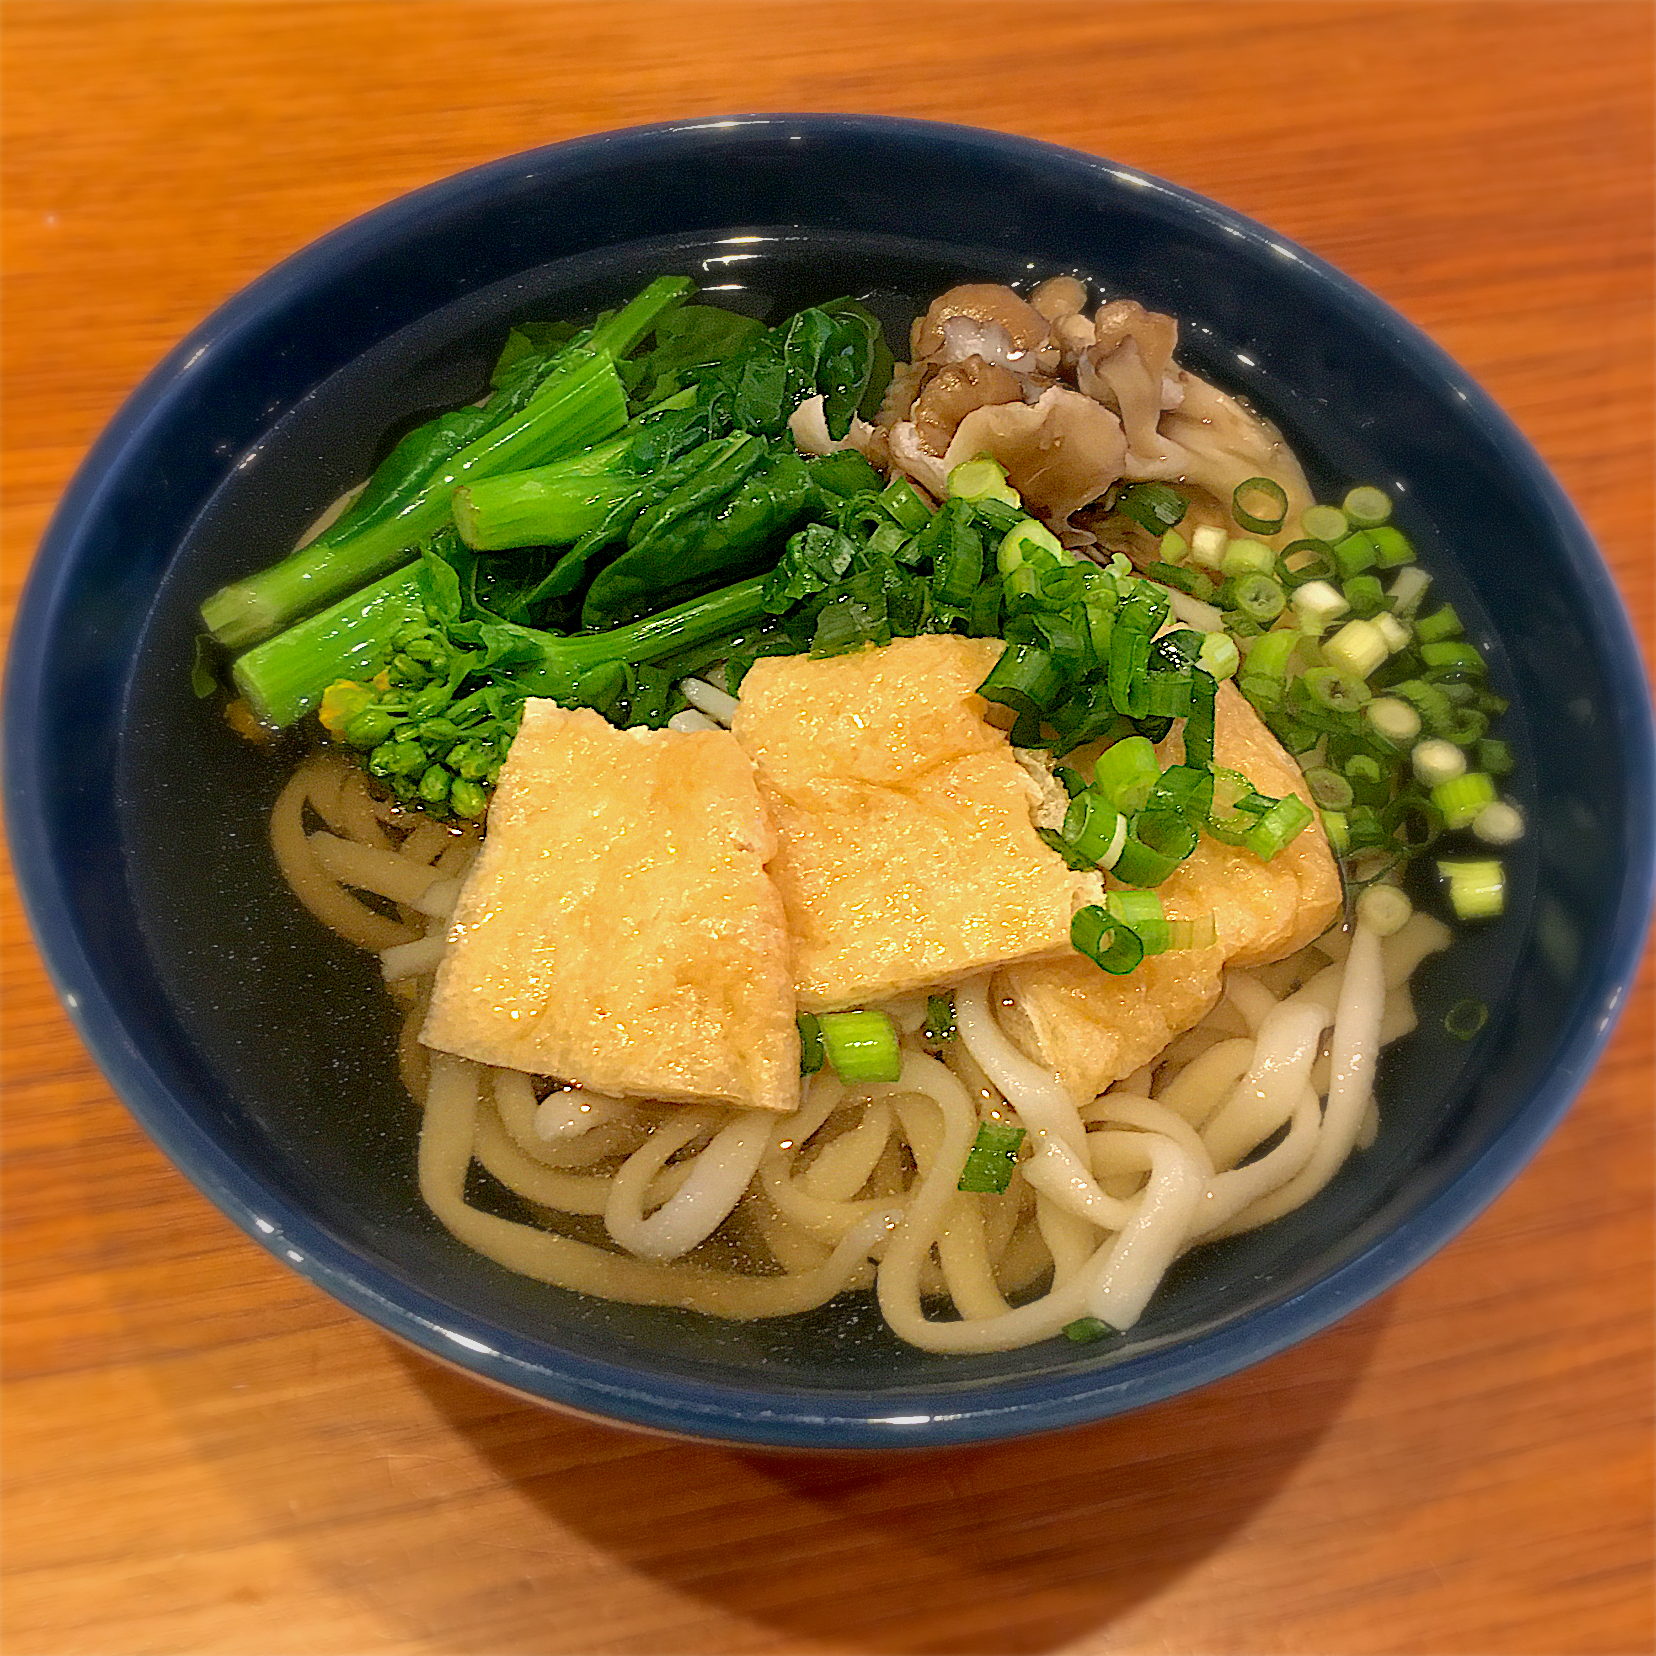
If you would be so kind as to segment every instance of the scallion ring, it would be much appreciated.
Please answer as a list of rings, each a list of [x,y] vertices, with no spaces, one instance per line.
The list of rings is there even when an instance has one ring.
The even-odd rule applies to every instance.
[[[1110,975],[1124,975],[1137,968],[1144,956],[1143,944],[1134,931],[1124,922],[1112,916],[1100,905],[1089,905],[1077,911],[1072,920],[1070,932],[1072,946]]]
[[[1281,529],[1287,513],[1288,499],[1285,489],[1273,479],[1257,476],[1240,483],[1233,492],[1232,513],[1237,523],[1252,533],[1274,534]]]
[[[1336,712],[1358,712],[1371,698],[1371,693],[1362,679],[1333,667],[1324,666],[1312,669],[1305,673],[1302,681],[1306,690],[1319,705]]]

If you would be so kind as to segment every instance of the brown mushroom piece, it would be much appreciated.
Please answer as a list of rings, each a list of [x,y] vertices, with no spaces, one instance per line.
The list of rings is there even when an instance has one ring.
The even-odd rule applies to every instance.
[[[1077,365],[1077,384],[1083,392],[1118,410],[1129,442],[1130,466],[1155,463],[1163,451],[1157,437],[1157,424],[1169,403],[1164,382],[1173,364],[1173,352],[1177,344],[1177,323],[1171,316],[1148,311],[1135,300],[1118,300],[1101,307],[1094,321],[1095,343],[1083,352]]]
[[[1095,499],[1121,477],[1127,445],[1119,420],[1096,401],[1060,385],[1045,390],[1034,404],[1008,403],[981,408],[962,419],[942,463],[944,473],[980,455],[989,454],[1005,468],[1008,478],[1028,509],[1055,526],[1064,524],[1073,511]]]
[[[1030,305],[1050,323],[1055,323],[1066,317],[1078,314],[1086,304],[1087,292],[1085,285],[1073,276],[1061,275],[1046,279],[1035,288],[1029,298]]]
[[[1158,436],[1159,457],[1143,469],[1129,461],[1129,477],[1175,482],[1207,491],[1232,522],[1234,490],[1244,481],[1264,475],[1283,488],[1288,501],[1283,530],[1276,537],[1260,537],[1276,543],[1291,536],[1303,512],[1313,504],[1313,497],[1297,458],[1275,427],[1251,411],[1244,403],[1185,370],[1178,375],[1184,393],[1179,408],[1163,413]]]
[[[975,355],[1022,373],[1049,372],[1058,363],[1058,351],[1051,341],[1048,321],[1011,288],[996,284],[961,284],[939,296],[912,328],[911,339],[914,360],[940,366]]]
[[[973,355],[943,368],[926,385],[912,404],[910,415],[920,442],[931,454],[944,456],[959,424],[968,415],[989,405],[1022,402],[1022,387],[1017,377],[1008,369]]]

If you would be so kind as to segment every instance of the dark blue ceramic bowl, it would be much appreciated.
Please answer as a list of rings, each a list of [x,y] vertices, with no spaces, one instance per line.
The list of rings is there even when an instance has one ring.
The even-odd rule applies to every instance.
[[[396,1335],[524,1394],[618,1421],[733,1442],[822,1447],[933,1445],[999,1438],[1091,1420],[1196,1387],[1300,1341],[1390,1285],[1468,1223],[1524,1165],[1583,1083],[1632,979],[1652,891],[1652,729],[1647,691],[1625,613],[1583,526],[1533,452],[1467,376],[1388,308],[1310,255],[1222,208],[1106,161],[982,131],[868,118],[782,117],[689,123],[599,136],[500,161],[389,204],[293,257],[222,308],[163,362],[127,403],[80,470],[45,539],[18,617],[6,691],[7,812],[16,865],[42,950],[85,1041],[145,1128],[201,1190],[269,1251]],[[413,1180],[415,1119],[391,1072],[391,1016],[370,961],[327,938],[280,889],[263,837],[281,766],[242,745],[188,688],[195,604],[221,582],[274,560],[325,502],[368,470],[386,436],[418,414],[475,396],[509,319],[595,308],[662,270],[689,272],[739,306],[770,310],[841,291],[872,291],[896,320],[954,279],[1032,277],[1070,269],[1181,318],[1184,360],[1275,416],[1322,484],[1381,483],[1515,705],[1508,721],[1532,832],[1513,857],[1511,911],[1425,969],[1420,1030],[1386,1057],[1381,1138],[1312,1203],[1275,1225],[1184,1260],[1129,1338],[1105,1348],[1049,1344],[1000,1356],[939,1359],[900,1346],[862,1299],[784,1322],[737,1325],[586,1300],[517,1279],[456,1244],[419,1205]],[[1470,1046],[1442,1033],[1442,1008],[1467,993],[1489,1000],[1494,1016]]]

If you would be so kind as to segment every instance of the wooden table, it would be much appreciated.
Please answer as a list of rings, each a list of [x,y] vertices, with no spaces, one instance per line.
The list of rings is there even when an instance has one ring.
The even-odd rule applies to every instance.
[[[934,1651],[1629,1653],[1651,1647],[1652,1054],[1649,980],[1574,1112],[1525,1176],[1462,1238],[1391,1294],[1305,1346],[1197,1395],[1054,1440],[885,1463],[772,1459],[612,1432],[522,1406],[401,1350],[253,1248],[156,1154],[95,1072],[55,1003],[13,907],[5,957],[5,1648],[14,1655],[151,1653]],[[1391,301],[1467,366],[1524,428],[1585,512],[1646,636],[1651,622],[1652,14],[1643,4],[799,5],[796,4],[10,5],[5,9],[6,609],[52,505],[86,446],[152,361],[221,300],[293,248],[396,194],[507,151],[617,125],[688,114],[772,108],[865,110],[974,122],[1093,150],[1208,193],[1307,244]]]

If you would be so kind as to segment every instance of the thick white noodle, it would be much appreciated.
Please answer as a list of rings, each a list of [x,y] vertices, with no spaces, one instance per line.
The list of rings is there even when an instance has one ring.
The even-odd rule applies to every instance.
[[[1237,969],[1226,974],[1225,997],[1241,1014],[1249,1031],[1257,1035],[1263,1021],[1277,1006],[1279,998],[1247,972]]]
[[[723,728],[714,720],[692,708],[686,708],[672,715],[668,721],[668,729],[680,733],[698,733],[718,730]]]
[[[1086,1311],[1115,1328],[1125,1330],[1136,1323],[1165,1272],[1179,1252],[1195,1214],[1207,1181],[1200,1167],[1179,1146],[1157,1134],[1143,1133],[1142,1138],[1151,1163],[1150,1176],[1131,1222],[1114,1238],[1088,1288]]]
[[[1383,942],[1382,949],[1385,988],[1395,990],[1404,984],[1427,955],[1448,948],[1453,934],[1444,923],[1429,915],[1417,911],[1401,929]]]
[[[1252,1063],[1221,1108],[1202,1130],[1201,1136],[1218,1171],[1230,1168],[1287,1122],[1307,1082],[1328,1019],[1320,1005],[1292,1002],[1274,1003],[1258,1029]]]
[[[1198,1130],[1219,1109],[1252,1062],[1256,1043],[1250,1038],[1234,1038],[1219,1043],[1193,1060],[1163,1090],[1156,1101],[1181,1116]]]
[[[1213,1174],[1211,1158],[1201,1138],[1185,1119],[1155,1100],[1125,1092],[1112,1091],[1101,1096],[1082,1112],[1084,1122],[1090,1125],[1095,1122],[1119,1123],[1166,1135],[1192,1156],[1207,1175]],[[1089,1143],[1095,1135],[1089,1133]]]
[[[570,1140],[617,1121],[629,1113],[629,1107],[620,1100],[578,1088],[553,1091],[534,1107],[533,1128],[536,1136],[546,1142]],[[531,1099],[533,1095],[526,1076],[522,1079]]]
[[[1113,1231],[1122,1229],[1130,1220],[1134,1210],[1132,1204],[1107,1195],[1097,1184],[1090,1169],[1079,1154],[1067,1144],[1050,1138],[1032,1157],[1021,1164],[1020,1173],[1031,1187],[1061,1209],[1101,1229]]]
[[[1216,1174],[1208,1182],[1192,1224],[1188,1242],[1200,1239],[1242,1214],[1249,1205],[1284,1185],[1304,1167],[1315,1149],[1321,1122],[1321,1104],[1317,1093],[1308,1086],[1303,1089],[1290,1120],[1289,1129],[1283,1140],[1255,1162]]]
[[[988,1003],[988,978],[980,975],[961,984],[954,995],[958,1035],[973,1059],[997,1087],[1038,1144],[1049,1136],[1080,1152],[1084,1147],[1085,1132],[1075,1103],[1055,1075],[1028,1059],[1002,1031]]]
[[[1305,1203],[1328,1183],[1350,1155],[1371,1100],[1385,992],[1380,938],[1373,930],[1359,922],[1354,933],[1337,1004],[1331,1040],[1331,1079],[1320,1133],[1308,1162],[1294,1177],[1246,1211],[1220,1234],[1261,1224]]]
[[[1024,1054],[1001,1026],[987,975],[956,988],[957,1039],[941,1062],[918,1049],[927,997],[903,995],[885,1008],[904,1037],[902,1075],[894,1083],[848,1090],[830,1071],[812,1078],[797,1115],[627,1101],[560,1087],[537,1100],[535,1077],[431,1053],[407,1073],[425,1102],[419,1177],[428,1206],[453,1235],[512,1270],[583,1292],[740,1318],[785,1315],[870,1283],[894,1332],[928,1351],[995,1351],[1046,1338],[1084,1314],[1125,1330],[1137,1321],[1170,1263],[1189,1247],[1266,1223],[1313,1197],[1377,1130],[1372,1080],[1379,1048],[1415,1022],[1407,975],[1450,934],[1419,914],[1387,940],[1362,924],[1278,964],[1227,974],[1225,997],[1200,1024],[1106,1094],[1080,1105],[1060,1079]],[[415,1037],[474,836],[384,813],[343,786],[340,766],[311,766],[273,814],[273,841],[317,889],[305,898],[363,943],[375,936]],[[473,1209],[464,1199],[467,1169],[474,1163],[536,1207],[602,1223],[620,1251]],[[980,1121],[1016,1119],[1032,1141],[1003,1195],[960,1192],[957,1184]],[[738,1273],[685,1257],[739,1212],[741,1235],[770,1250]],[[425,917],[429,935],[417,938],[350,898],[345,886],[376,892]],[[686,687],[700,728],[732,711],[722,689],[697,680]],[[327,831],[306,828],[305,810],[322,815]]]
[[[762,1111],[741,1111],[716,1133],[711,1143],[696,1156],[694,1170],[672,1197],[647,1218],[642,1209],[649,1185],[669,1155],[693,1139],[706,1123],[701,1119],[658,1128],[648,1144],[632,1155],[614,1177],[604,1215],[606,1229],[617,1243],[642,1259],[661,1261],[679,1258],[712,1234],[735,1207],[753,1179],[776,1125],[776,1116]],[[663,1144],[672,1146],[658,1155]]]
[[[733,721],[738,705],[735,697],[699,678],[689,677],[680,682],[679,689],[691,707],[723,728],[729,728]]]
[[[441,932],[405,943],[395,944],[380,952],[382,973],[386,982],[392,984],[434,973],[440,963],[446,950],[446,936]]]

